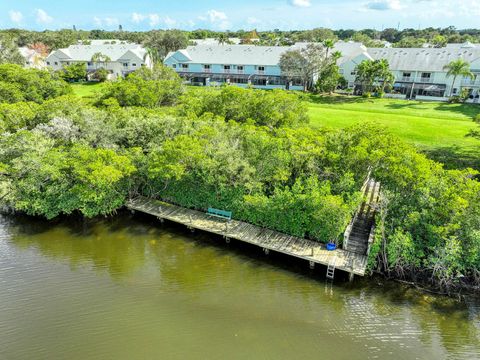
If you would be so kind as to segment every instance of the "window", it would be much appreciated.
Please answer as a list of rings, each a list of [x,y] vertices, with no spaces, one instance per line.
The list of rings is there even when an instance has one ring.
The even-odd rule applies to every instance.
[[[136,63],[132,63],[132,66],[135,67],[138,65]]]
[[[92,66],[93,64],[93,62],[88,62],[87,64],[88,66]]]
[[[263,66],[258,66],[258,70],[261,72],[265,71],[265,67]]]
[[[230,70],[231,68],[231,66],[229,65],[224,65],[224,70]]]
[[[428,80],[431,76],[431,73],[427,73],[423,72],[421,75],[422,78],[427,79],[428,77]]]
[[[411,72],[403,72],[403,77],[406,78],[410,78],[411,76]]]
[[[50,65],[50,62],[49,61],[45,62],[48,64],[46,65]]]
[[[128,67],[128,63],[123,63],[124,68],[125,67]]]
[[[188,69],[189,65],[188,67],[188,64],[181,64],[183,69]]]
[[[70,65],[70,62],[66,62],[67,65]]]
[[[176,64],[172,64],[172,68],[176,68]]]
[[[207,70],[211,69],[211,65],[207,65],[209,64],[205,65],[204,64],[204,69]]]
[[[457,88],[453,88],[453,94],[457,94]]]
[[[54,62],[55,65],[58,65],[58,62]]]
[[[352,72],[351,70],[351,75],[356,75],[356,71],[354,69]]]
[[[244,70],[244,66],[237,66],[237,70],[239,71],[243,71]]]

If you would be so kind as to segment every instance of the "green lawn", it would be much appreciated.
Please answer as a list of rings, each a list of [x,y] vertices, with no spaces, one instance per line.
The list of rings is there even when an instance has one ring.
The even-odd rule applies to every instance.
[[[105,83],[93,82],[85,82],[81,83],[75,83],[71,84],[74,94],[80,97],[85,98],[93,98],[96,94],[100,92],[105,85]]]
[[[476,115],[480,113],[480,105],[464,104],[454,104],[385,99],[365,99],[356,97],[334,96],[310,96],[309,101],[309,113],[312,126],[317,127],[323,126],[341,128],[364,122],[373,122],[385,127],[392,133],[415,145],[420,149],[426,152],[432,157],[445,163],[450,167],[473,166],[480,169],[480,141],[466,136],[469,131],[478,127],[473,120]]]

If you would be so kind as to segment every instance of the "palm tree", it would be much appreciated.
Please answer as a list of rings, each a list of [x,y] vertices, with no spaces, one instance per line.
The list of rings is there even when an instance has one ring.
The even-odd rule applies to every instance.
[[[323,41],[323,46],[325,47],[326,51],[326,58],[327,60],[330,50],[334,48],[335,42],[335,41],[331,39],[327,39]]]
[[[443,67],[444,70],[447,70],[447,77],[453,76],[452,86],[451,87],[450,92],[450,96],[454,95],[453,94],[453,88],[456,80],[458,76],[462,76],[472,78],[474,77],[473,73],[470,70],[470,64],[466,61],[462,59],[458,59],[452,61],[448,64]]]
[[[146,50],[145,54],[143,58],[143,59],[145,63],[148,57],[149,57],[152,63],[152,65],[154,65],[160,62],[161,62],[160,54],[159,54],[158,50],[154,49],[150,47],[147,47]]]
[[[382,83],[380,88],[382,95],[385,91],[385,88],[388,87],[390,88],[394,83],[395,82],[395,78],[391,71],[390,70],[388,61],[386,59],[382,59],[378,61],[377,66],[377,74],[379,79],[381,79]]]
[[[216,36],[216,41],[217,41],[219,45],[223,45],[229,42],[229,39],[226,33],[219,33],[217,37]]]
[[[97,65],[99,62],[103,64],[105,69],[106,69],[108,62],[112,61],[111,60],[111,58],[109,56],[105,55],[100,52],[96,52],[98,53],[93,54],[91,60],[93,62]]]

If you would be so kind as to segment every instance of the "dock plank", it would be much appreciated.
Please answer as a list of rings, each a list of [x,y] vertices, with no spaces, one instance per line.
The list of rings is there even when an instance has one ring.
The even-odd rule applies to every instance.
[[[236,220],[226,221],[209,216],[204,212],[185,208],[165,202],[144,197],[138,197],[128,201],[125,206],[130,209],[182,224],[190,227],[228,237],[292,256],[327,266],[335,257],[336,269],[353,273],[360,276],[365,276],[367,261],[367,256],[341,249],[333,251],[327,251],[324,245],[318,242],[281,233],[277,231]]]

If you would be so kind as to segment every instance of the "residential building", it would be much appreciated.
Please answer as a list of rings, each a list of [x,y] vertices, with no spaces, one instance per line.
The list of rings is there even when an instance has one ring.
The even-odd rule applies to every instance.
[[[243,87],[250,86],[263,89],[287,88],[293,90],[303,90],[303,85],[299,79],[291,81],[286,79],[279,66],[280,58],[286,51],[300,49],[308,44],[299,43],[292,46],[266,46],[244,45],[203,45],[191,46],[168,54],[163,63],[174,69],[187,81],[192,84],[206,86],[227,83]],[[339,63],[347,62],[365,52],[366,48],[359,43],[347,42],[338,42],[332,51],[341,51],[343,55]]]
[[[86,42],[72,45],[67,48],[55,50],[46,58],[46,65],[56,70],[60,70],[64,66],[76,63],[86,63],[88,73],[92,73],[101,68],[108,70],[110,79],[114,79],[119,77],[123,77],[129,73],[134,71],[143,66],[152,67],[152,61],[146,50],[141,45],[118,40],[93,40]],[[100,53],[103,60],[94,61]]]
[[[23,65],[27,68],[32,68],[41,69],[45,68],[46,65],[45,56],[33,49],[26,47],[20,47],[18,49],[20,53],[25,60],[25,65]]]
[[[385,96],[400,98],[427,100],[447,100],[450,95],[459,95],[463,89],[469,89],[469,102],[479,102],[480,94],[480,47],[468,42],[464,44],[451,44],[443,48],[369,48],[362,54],[343,63],[341,68],[350,88],[355,88],[355,68],[362,60],[373,60],[386,59],[395,78],[395,82],[391,93]],[[453,84],[454,78],[448,76],[444,67],[452,61],[462,59],[469,63],[474,77],[470,78],[458,77]]]

